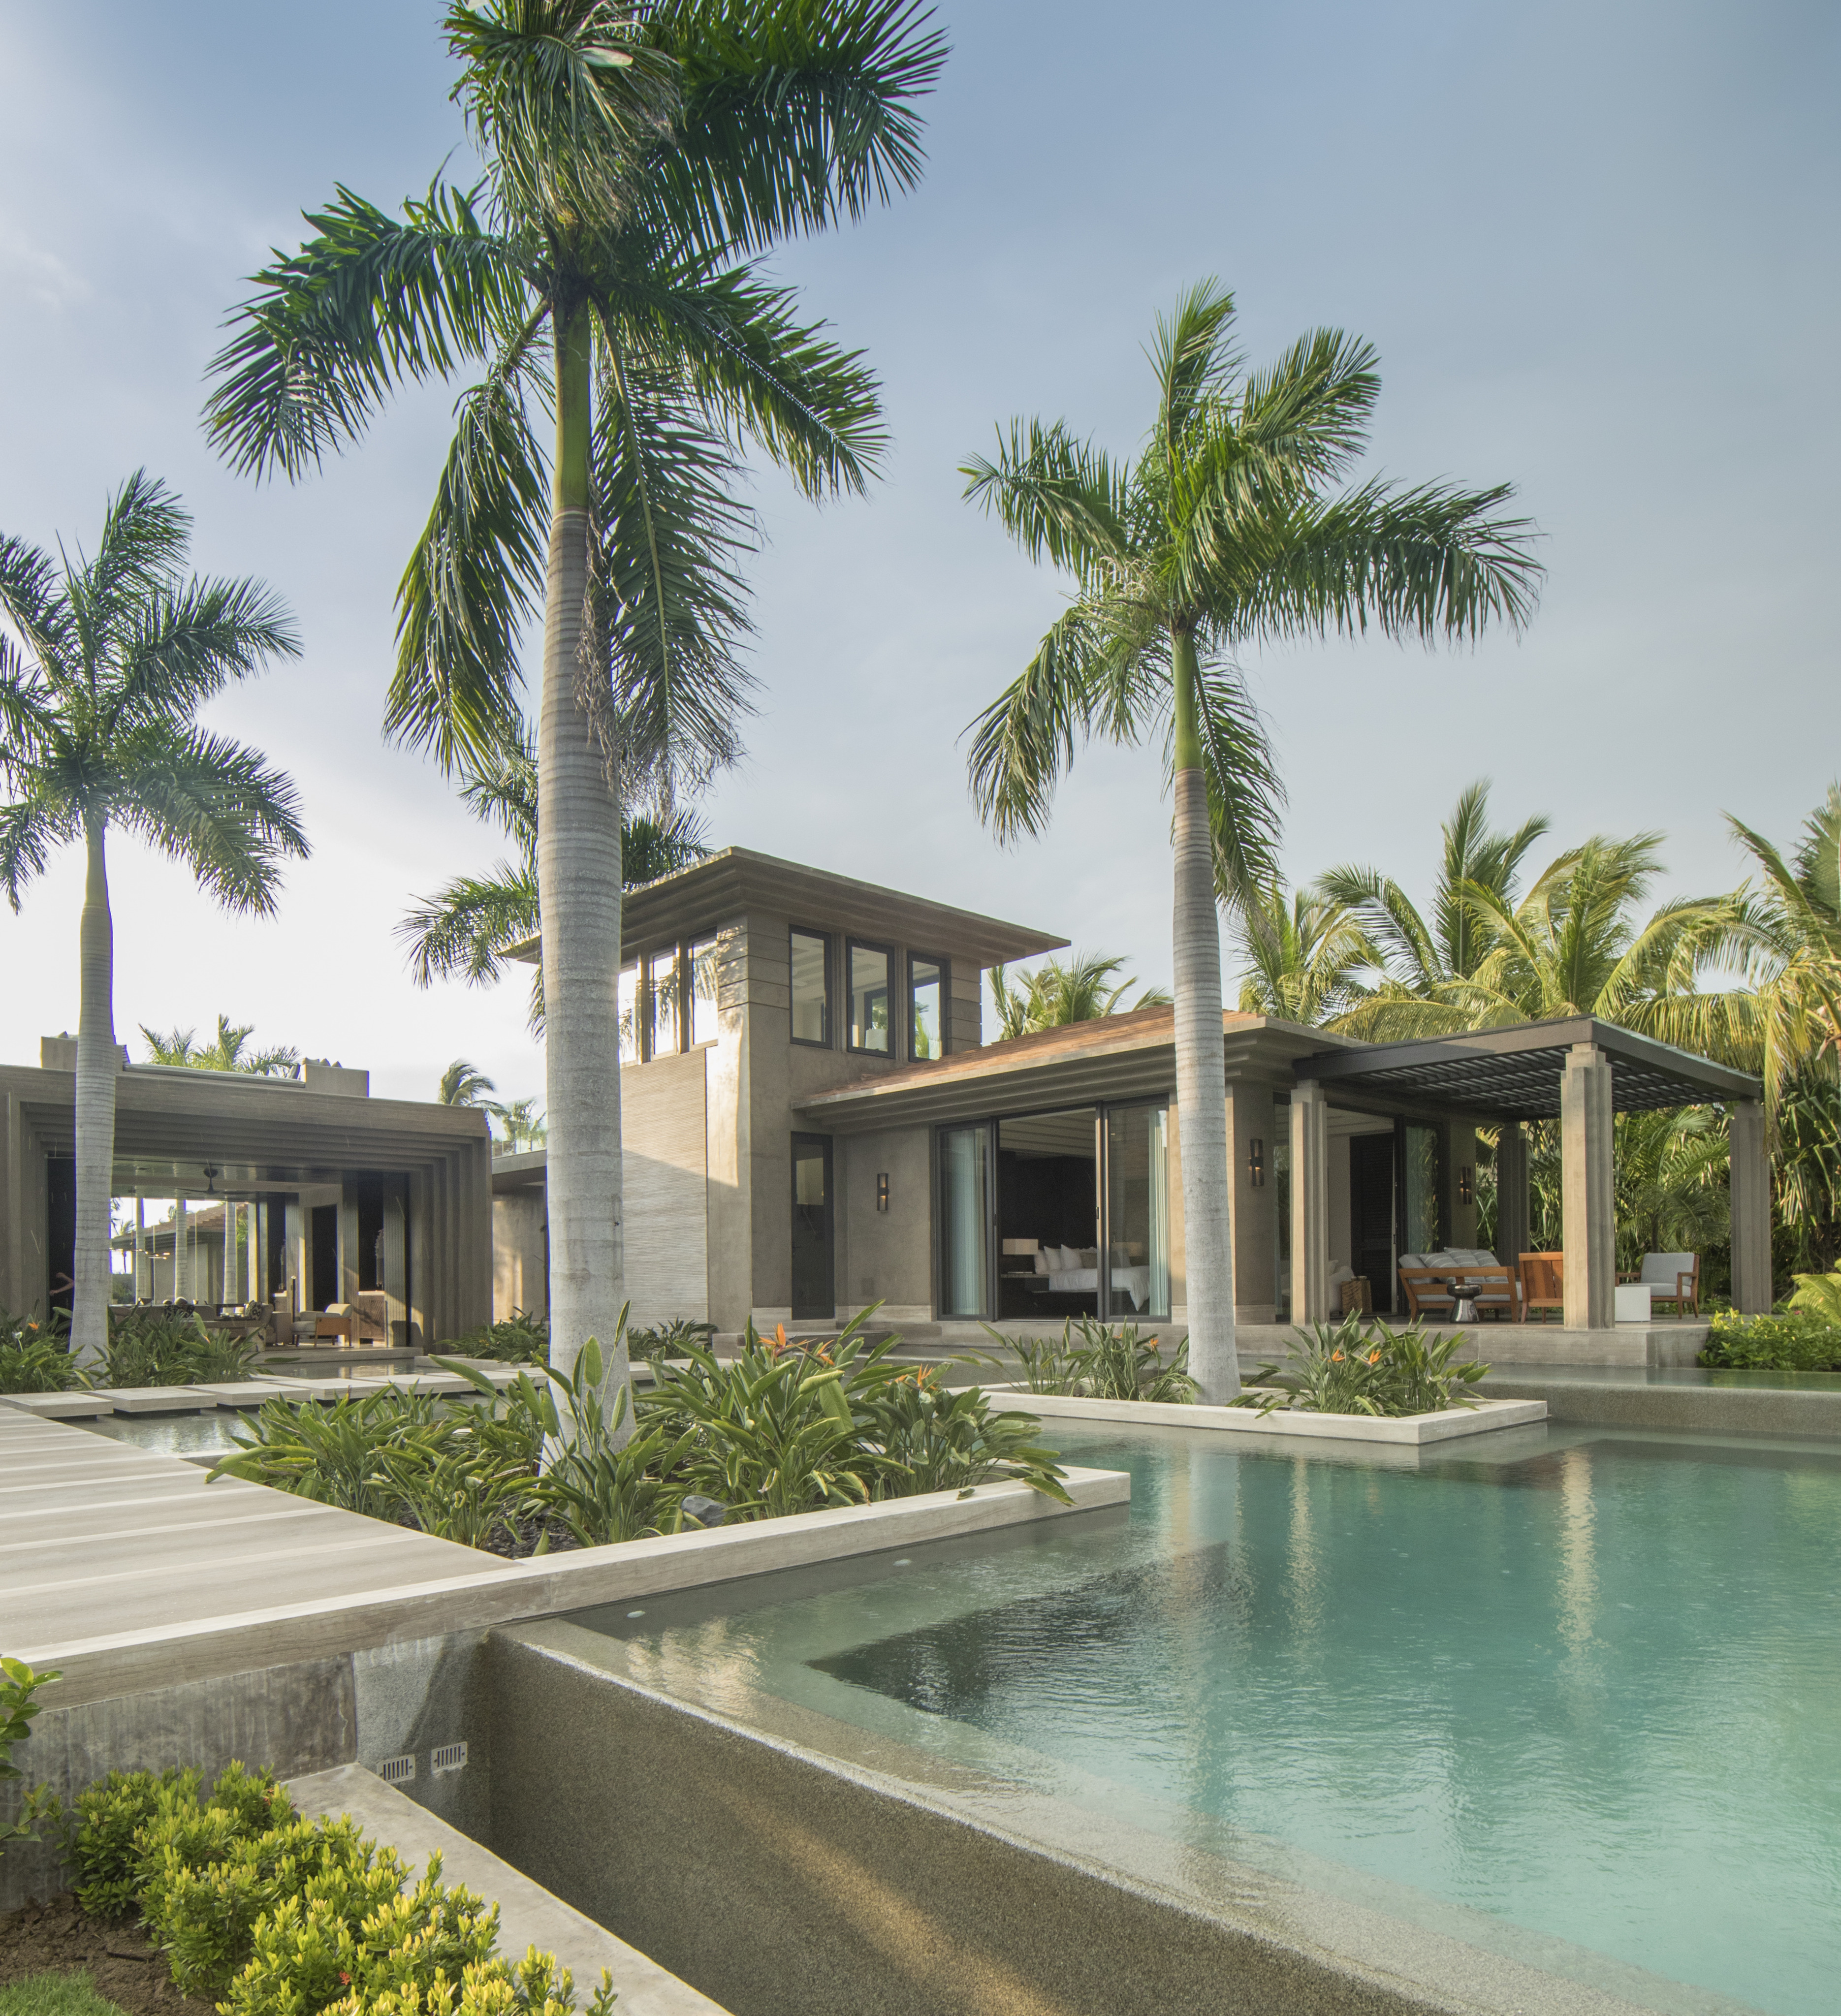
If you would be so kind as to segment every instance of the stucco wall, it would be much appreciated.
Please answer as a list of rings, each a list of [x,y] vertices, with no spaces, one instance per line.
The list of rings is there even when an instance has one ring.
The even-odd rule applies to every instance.
[[[493,1321],[508,1321],[518,1312],[539,1317],[547,1316],[547,1251],[546,1240],[546,1199],[542,1189],[534,1188],[494,1195],[492,1207],[493,1246]]]
[[[932,1315],[931,1129],[916,1126],[839,1138],[836,1144],[839,1212],[836,1280],[840,1315],[880,1301],[882,1316],[892,1323],[929,1321]],[[877,1175],[888,1178],[888,1208],[882,1212],[875,1208]]]
[[[676,1317],[704,1320],[708,1316],[706,1074],[706,1052],[701,1049],[623,1068],[621,1079],[625,1284],[633,1326],[647,1326]]]

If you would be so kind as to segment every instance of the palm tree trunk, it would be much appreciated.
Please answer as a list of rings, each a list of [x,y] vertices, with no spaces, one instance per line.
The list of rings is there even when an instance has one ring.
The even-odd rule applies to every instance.
[[[113,931],[105,862],[105,823],[99,815],[85,817],[88,870],[80,928],[80,1015],[74,1096],[76,1197],[71,1348],[78,1365],[98,1368],[105,1362],[108,1348],[113,1137],[117,1053],[113,1023]]]
[[[1229,1211],[1222,988],[1212,831],[1197,713],[1198,666],[1192,637],[1180,628],[1173,633],[1175,819],[1175,893],[1173,941],[1176,1081],[1184,1223],[1184,1242],[1191,1370],[1204,1402],[1223,1404],[1239,1392]]]
[[[550,1363],[571,1373],[586,1338],[599,1341],[607,1367],[603,1395],[609,1402],[629,1374],[623,1337],[614,1348],[624,1297],[618,1013],[621,914],[621,836],[618,804],[593,726],[580,698],[580,663],[588,568],[592,326],[585,304],[557,317],[557,442],[547,578],[539,763],[538,866],[546,1023]],[[621,1439],[631,1433],[629,1406]]]

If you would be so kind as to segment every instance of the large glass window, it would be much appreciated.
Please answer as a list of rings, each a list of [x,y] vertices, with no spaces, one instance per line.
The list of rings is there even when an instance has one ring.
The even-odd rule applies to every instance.
[[[647,995],[650,1018],[649,1056],[658,1057],[675,1055],[680,1049],[679,1024],[681,1004],[678,949],[675,946],[652,954],[647,963]]]
[[[719,1032],[719,940],[714,938],[694,941],[690,949],[690,1043],[693,1047],[716,1041]]]
[[[1168,1317],[1169,1305],[1169,1215],[1166,1108],[1160,1106],[1109,1108],[1105,1115],[1106,1164],[1106,1231],[1108,1314],[1116,1318]]]
[[[942,1317],[981,1317],[989,1315],[991,1219],[990,1175],[990,1127],[982,1125],[942,1129],[939,1136],[940,1229],[939,1314]]]
[[[640,1062],[640,1012],[641,976],[639,963],[636,961],[621,967],[618,979],[618,1057],[621,1065]]]
[[[1400,1251],[1424,1255],[1440,1250],[1442,1240],[1440,1200],[1440,1130],[1430,1126],[1408,1124],[1403,1128],[1403,1166],[1401,1192]]]
[[[827,1046],[830,1041],[830,1024],[828,953],[829,941],[823,935],[794,928],[791,935],[791,1038],[794,1042]]]
[[[848,946],[849,1016],[848,1046],[856,1050],[888,1056],[892,1050],[890,952],[886,949],[852,942]]]
[[[947,972],[944,962],[914,955],[909,960],[910,1015],[910,1057],[915,1060],[933,1060],[943,1056]]]

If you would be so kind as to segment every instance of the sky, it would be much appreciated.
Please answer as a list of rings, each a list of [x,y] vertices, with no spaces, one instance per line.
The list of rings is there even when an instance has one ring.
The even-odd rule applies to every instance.
[[[1061,417],[1117,455],[1134,451],[1151,418],[1145,342],[1184,287],[1213,275],[1235,291],[1242,346],[1256,365],[1315,326],[1356,331],[1378,348],[1383,385],[1365,476],[1515,484],[1548,573],[1533,625],[1461,650],[1335,641],[1246,655],[1288,790],[1284,861],[1295,881],[1353,860],[1428,887],[1441,821],[1465,784],[1486,776],[1501,823],[1548,814],[1555,849],[1595,831],[1665,834],[1663,895],[1731,887],[1744,873],[1727,813],[1786,842],[1841,769],[1833,599],[1840,433],[1834,387],[1841,12],[1789,4],[1215,4],[946,0],[936,13],[953,51],[928,110],[924,182],[857,226],[781,250],[773,268],[880,373],[892,446],[868,498],[814,509],[769,470],[752,484],[763,545],[750,565],[760,704],[742,765],[703,804],[710,836],[1050,930],[1167,985],[1170,966],[1169,811],[1156,750],[1083,749],[1042,839],[998,848],[967,796],[964,730],[1026,662],[1067,592],[963,499],[959,466],[1014,414]],[[427,1098],[451,1058],[470,1058],[510,1097],[542,1091],[522,985],[413,987],[394,927],[413,900],[500,852],[430,761],[381,739],[396,581],[434,494],[455,387],[413,391],[313,481],[257,488],[217,463],[197,425],[205,366],[250,275],[341,182],[388,207],[468,158],[436,8],[421,1],[0,4],[0,534],[92,545],[105,496],[138,466],[178,488],[196,517],[195,567],[268,580],[297,614],[304,657],[213,703],[210,724],[261,747],[298,783],[312,846],[266,920],[224,916],[182,869],[113,840],[117,1030],[141,1057],[139,1028],[254,1023],[257,1039],[370,1068],[374,1094]],[[77,1026],[81,859],[67,852],[0,923],[0,1060],[35,1063],[38,1035]]]

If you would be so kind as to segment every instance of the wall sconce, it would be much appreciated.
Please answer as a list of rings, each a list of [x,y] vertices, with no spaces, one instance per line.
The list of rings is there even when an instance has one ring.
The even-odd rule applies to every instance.
[[[1473,1169],[1471,1165],[1461,1165],[1458,1173],[1458,1198],[1461,1204],[1468,1206],[1474,1202],[1475,1194]]]
[[[1248,1171],[1250,1186],[1255,1189],[1263,1187],[1265,1179],[1265,1145],[1262,1138],[1254,1137],[1249,1143]]]
[[[879,1173],[876,1178],[876,1208],[878,1212],[886,1213],[889,1207],[889,1178],[887,1173]]]

